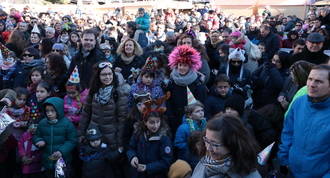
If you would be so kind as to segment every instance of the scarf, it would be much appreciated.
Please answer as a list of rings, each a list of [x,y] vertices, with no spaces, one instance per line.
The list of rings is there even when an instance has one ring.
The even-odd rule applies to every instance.
[[[194,82],[197,78],[198,76],[196,72],[192,70],[188,70],[190,71],[185,75],[184,76],[180,75],[178,71],[176,70],[178,69],[173,69],[173,70],[170,75],[170,77],[174,80],[175,84],[176,84],[180,86],[184,86],[184,87],[189,85]]]
[[[200,123],[197,121],[195,121],[191,119],[187,118],[186,121],[189,124],[190,132],[197,131],[203,131],[206,127],[206,120],[205,118],[200,121]]]
[[[216,160],[211,159],[211,157],[207,156],[205,156],[204,159],[201,160],[201,162],[205,167],[205,177],[219,176],[222,177],[231,177],[229,176],[230,172],[230,168],[232,167],[232,164],[231,157],[228,157],[223,160],[220,162]]]
[[[99,89],[98,93],[95,94],[95,100],[99,103],[104,105],[108,103],[111,97],[113,86],[111,85],[103,88],[101,88]]]

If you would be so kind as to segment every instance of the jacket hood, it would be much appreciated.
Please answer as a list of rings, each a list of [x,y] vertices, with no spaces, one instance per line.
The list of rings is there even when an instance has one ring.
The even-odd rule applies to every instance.
[[[43,104],[43,109],[45,113],[45,109],[46,105],[52,105],[55,109],[57,113],[58,117],[57,119],[59,120],[63,118],[64,116],[64,103],[63,99],[57,97],[53,97],[46,99],[46,100]],[[46,113],[45,114],[46,116]]]

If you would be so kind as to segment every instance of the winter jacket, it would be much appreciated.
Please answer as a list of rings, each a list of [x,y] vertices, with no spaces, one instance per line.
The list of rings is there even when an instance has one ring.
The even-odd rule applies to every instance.
[[[25,174],[37,173],[42,171],[42,163],[41,165],[42,158],[42,153],[40,149],[35,146],[32,142],[33,134],[32,136],[31,132],[25,132],[22,136],[18,143],[18,153],[20,157],[21,158],[25,157],[32,158],[32,162],[29,164],[22,164],[22,173]]]
[[[28,99],[27,106],[31,107],[30,108],[30,123],[34,124],[38,124],[39,123],[41,119],[45,117],[44,113],[42,111],[42,105],[43,103],[47,98],[42,101],[38,102],[35,94]]]
[[[218,94],[215,90],[216,90],[213,86],[210,90],[210,92],[206,99],[204,104],[205,108],[204,107],[205,111],[206,118],[210,119],[213,116],[218,113],[222,111],[224,111],[225,102],[226,98],[230,96],[231,95],[231,91],[229,91],[226,97],[223,97]]]
[[[80,50],[72,59],[70,66],[67,73],[67,78],[66,76],[67,80],[70,76],[75,67],[78,66],[78,70],[80,79],[80,84],[83,90],[84,89],[89,88],[90,79],[93,73],[93,65],[100,61],[102,61],[106,60],[104,53],[97,47],[96,47],[88,54],[89,55],[84,57],[82,50],[82,47]]]
[[[265,64],[261,66],[252,74],[253,90],[253,98],[255,107],[258,108],[267,104],[275,103],[277,102],[277,98],[282,89],[285,80],[281,75],[281,74],[277,68],[273,64],[269,63],[265,63]]]
[[[290,169],[294,177],[299,177],[303,178],[312,177],[330,177],[330,144],[329,140],[330,132],[330,97],[321,102],[313,103],[307,94],[300,97],[294,102],[285,119],[281,137],[281,143],[279,147],[278,157],[281,165],[289,166]]]
[[[76,145],[78,140],[77,139],[77,135],[76,130],[74,126],[70,121],[70,120],[64,117],[64,113],[63,100],[59,98],[55,97],[51,97],[44,102],[43,107],[47,105],[51,105],[55,108],[57,115],[58,121],[54,124],[49,122],[47,118],[42,119],[39,123],[36,132],[35,136],[33,138],[33,143],[35,144],[40,141],[45,141],[46,145],[40,149],[43,151],[42,158],[43,165],[46,169],[51,170],[55,169],[55,165],[56,161],[50,160],[48,157],[57,151],[61,152],[63,160],[69,165],[72,159],[72,151]]]
[[[292,56],[291,56],[290,60],[290,64],[292,64],[296,62],[297,61],[302,60],[315,64],[322,64],[326,63],[329,57],[325,53],[324,55],[323,50],[321,50],[318,52],[310,52],[306,46],[303,50],[303,52],[296,54]]]
[[[203,132],[206,128],[206,123],[207,123],[205,118],[199,122],[188,118],[184,116],[183,118],[183,122],[182,123],[177,130],[174,142],[174,145],[178,152],[178,159],[181,159],[186,161],[192,166],[190,167],[195,167],[197,164],[199,160],[198,156],[193,154],[189,149],[188,144],[188,140],[192,132],[197,131]]]
[[[124,141],[124,129],[127,118],[128,110],[128,100],[129,86],[121,80],[118,87],[112,90],[112,94],[111,98],[108,103],[104,105],[100,103],[96,100],[94,96],[88,96],[86,103],[83,108],[83,109],[78,129],[79,135],[84,136],[88,127],[92,125],[98,126],[103,137],[103,141],[108,145],[110,149],[116,150],[123,145]],[[114,96],[114,90],[116,90],[116,96]]]
[[[82,108],[83,103],[85,103],[88,92],[88,90],[84,90],[79,96],[79,102],[77,98],[73,99],[67,95],[64,98],[64,109],[65,117],[66,117],[77,127],[79,123],[80,119],[80,116]]]
[[[265,43],[266,49],[266,57],[267,59],[271,59],[274,55],[276,51],[277,52],[279,50],[280,46],[280,37],[279,39],[278,35],[275,34],[271,32],[265,37],[260,37],[259,41]]]
[[[262,178],[257,170],[253,171],[247,175],[241,175],[236,173],[232,171],[229,165],[232,164],[226,162],[223,164],[211,164],[206,161],[206,157],[203,157],[198,164],[194,170],[193,174],[191,178],[228,178],[226,177],[234,178]],[[215,172],[219,172],[218,174]]]
[[[292,106],[292,105],[297,98],[299,98],[299,97],[307,94],[307,86],[305,86],[301,88],[297,91],[292,99],[292,101],[291,101],[285,114],[285,118],[287,116],[288,112]]]
[[[222,43],[223,45],[223,42],[219,42],[215,44],[211,44],[211,40],[207,40],[205,44],[206,51],[209,58],[209,63],[208,61],[210,69],[215,69],[219,70],[220,66],[219,53],[217,49]]]
[[[137,134],[132,136],[129,144],[129,148],[127,154],[129,162],[131,162],[132,158],[137,157],[139,161],[139,164],[146,164],[146,172],[139,172],[133,167],[131,178],[166,178],[168,170],[173,160],[173,154],[172,145],[169,137],[163,135],[159,135],[148,137],[144,134]]]
[[[148,86],[142,83],[141,79],[138,79],[137,83],[133,84],[131,87],[131,89],[129,97],[129,104],[131,108],[133,105],[134,100],[134,96],[132,96],[136,93],[150,93],[152,99],[157,99],[163,96],[163,91],[159,84],[159,86],[155,85],[157,81],[153,80],[153,81],[151,85],[152,86]]]
[[[89,144],[81,146],[79,156],[82,161],[83,161],[82,172],[82,178],[110,178],[114,177],[113,174],[113,170],[110,169],[109,164],[113,159],[119,155],[119,152],[115,153],[111,152],[105,143],[101,143],[99,147],[95,148],[96,147],[91,147]]]
[[[140,17],[137,17],[135,21],[137,25],[140,25],[136,28],[139,30],[143,30],[144,32],[148,32],[150,27],[150,17],[148,13],[144,13],[144,16]]]
[[[120,58],[122,58],[121,54],[115,61],[114,64],[114,68],[118,67],[122,69],[121,72],[121,73],[126,81],[131,74],[132,74],[131,70],[132,68],[137,69],[141,69],[143,66],[145,62],[141,57],[137,56],[135,56],[132,62],[128,64],[127,64]]]

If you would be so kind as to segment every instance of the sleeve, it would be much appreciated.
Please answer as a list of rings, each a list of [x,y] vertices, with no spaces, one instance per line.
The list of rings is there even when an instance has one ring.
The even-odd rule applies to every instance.
[[[187,142],[188,136],[186,130],[186,128],[184,124],[181,124],[177,130],[174,142],[174,146],[180,149],[186,149],[187,147]]]
[[[33,143],[35,144],[40,141],[45,141],[44,137],[43,139],[43,135],[41,129],[41,128],[43,125],[43,121],[42,119],[39,123],[34,136],[33,139]]]
[[[59,151],[63,154],[61,155],[67,155],[71,154],[72,151],[76,145],[78,140],[77,137],[77,133],[73,124],[67,119],[66,124],[67,122],[67,125],[65,129],[65,137],[66,139],[63,145],[60,146],[58,150]]]
[[[147,164],[146,166],[146,170],[147,174],[152,174],[169,169],[170,166],[172,162],[173,156],[173,152],[171,142],[169,138],[170,137],[164,136],[161,139],[162,144],[161,142],[160,155],[161,159]]]
[[[127,153],[126,151],[127,157],[129,162],[131,162],[132,158],[136,156],[137,156],[137,152],[136,154],[138,141],[137,138],[138,140],[137,136],[134,136],[134,134],[131,138],[129,143]]]
[[[25,140],[24,133],[18,142],[17,146],[18,150],[18,153],[20,157],[23,157],[26,153],[25,154],[24,144]]]
[[[271,68],[269,72],[270,77],[268,81],[269,82],[270,82],[272,86],[276,88],[277,90],[281,91],[283,87],[283,78],[277,68],[275,66]]]
[[[78,136],[84,136],[88,126],[90,122],[92,111],[92,99],[89,95],[87,99],[87,100],[83,107],[80,120],[79,122],[78,131]]]
[[[280,46],[280,40],[278,36],[276,35],[275,34],[271,41],[271,49],[266,49],[268,50],[267,55],[268,59],[271,59],[275,53],[276,52],[279,50]]]
[[[284,165],[287,166],[288,164],[289,151],[292,144],[293,136],[294,118],[294,105],[289,111],[285,118],[284,123],[284,124],[281,136],[281,142],[279,146],[278,157],[280,164],[280,165]]]
[[[10,89],[2,89],[4,90],[0,90],[0,99],[4,98],[8,98],[10,101],[14,102],[16,98],[16,92],[14,90]]]
[[[127,121],[128,105],[128,93],[121,93],[118,98],[118,100],[116,104],[117,113],[118,123],[118,140],[119,146],[124,146],[124,142],[125,133],[124,128],[125,130],[125,124],[127,124],[126,119]],[[121,92],[123,92],[122,90]]]

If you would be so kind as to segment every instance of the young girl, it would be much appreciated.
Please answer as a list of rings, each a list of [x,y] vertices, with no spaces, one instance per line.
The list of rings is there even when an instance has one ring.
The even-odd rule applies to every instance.
[[[202,103],[198,102],[195,103],[191,104],[189,104],[185,109],[185,116],[187,116],[183,118],[183,122],[179,127],[176,133],[176,135],[174,143],[175,146],[178,150],[178,158],[187,161],[191,166],[193,168],[195,167],[197,162],[195,161],[199,158],[195,155],[191,154],[189,149],[188,146],[188,139],[192,132],[199,131],[204,131],[206,127],[206,120],[204,116],[204,107]],[[193,166],[192,163],[196,163]]]
[[[33,67],[29,75],[28,87],[27,88],[30,94],[34,94],[36,91],[37,86],[43,79],[43,73],[44,71],[42,67],[35,67],[34,69]]]
[[[131,86],[131,92],[130,90],[129,100],[130,106],[132,106],[133,100],[133,94],[136,93],[146,92],[151,94],[151,98],[154,99],[160,98],[163,94],[162,88],[159,86],[155,85],[154,81],[155,77],[155,72],[154,72],[151,70],[143,69],[140,75],[140,77],[137,82]]]
[[[27,89],[23,88],[16,88],[15,91],[17,95],[15,102],[12,107],[10,107],[6,109],[6,113],[10,116],[15,120],[16,120],[13,124],[14,129],[13,130],[13,135],[16,139],[18,141],[23,133],[27,127],[28,122],[29,118],[30,110],[28,106],[26,106],[27,96],[28,98],[28,93]]]
[[[132,173],[131,177],[133,178],[137,177],[141,178],[148,177],[167,177],[167,172],[171,164],[173,159],[172,146],[170,139],[166,134],[165,124],[159,112],[150,112],[143,120],[137,133],[132,136],[127,153],[128,158],[132,167]]]
[[[30,122],[34,124],[38,124],[43,115],[41,108],[42,104],[47,98],[51,96],[51,87],[47,82],[43,81],[37,85],[35,96],[34,94],[28,102],[28,106],[30,107]]]
[[[26,132],[24,132],[21,138],[18,143],[18,153],[22,161],[22,167],[23,178],[42,178],[42,174],[41,173],[42,169],[41,160],[41,150],[38,149],[32,142],[33,135],[35,134],[36,129],[36,125],[32,124],[31,124]]]
[[[73,83],[69,81],[66,86],[66,89],[67,93],[64,98],[64,111],[65,115],[75,126],[77,128],[80,120],[80,115],[83,104],[85,102],[88,92],[88,90],[84,90],[83,92],[80,92],[80,87],[79,83]]]

